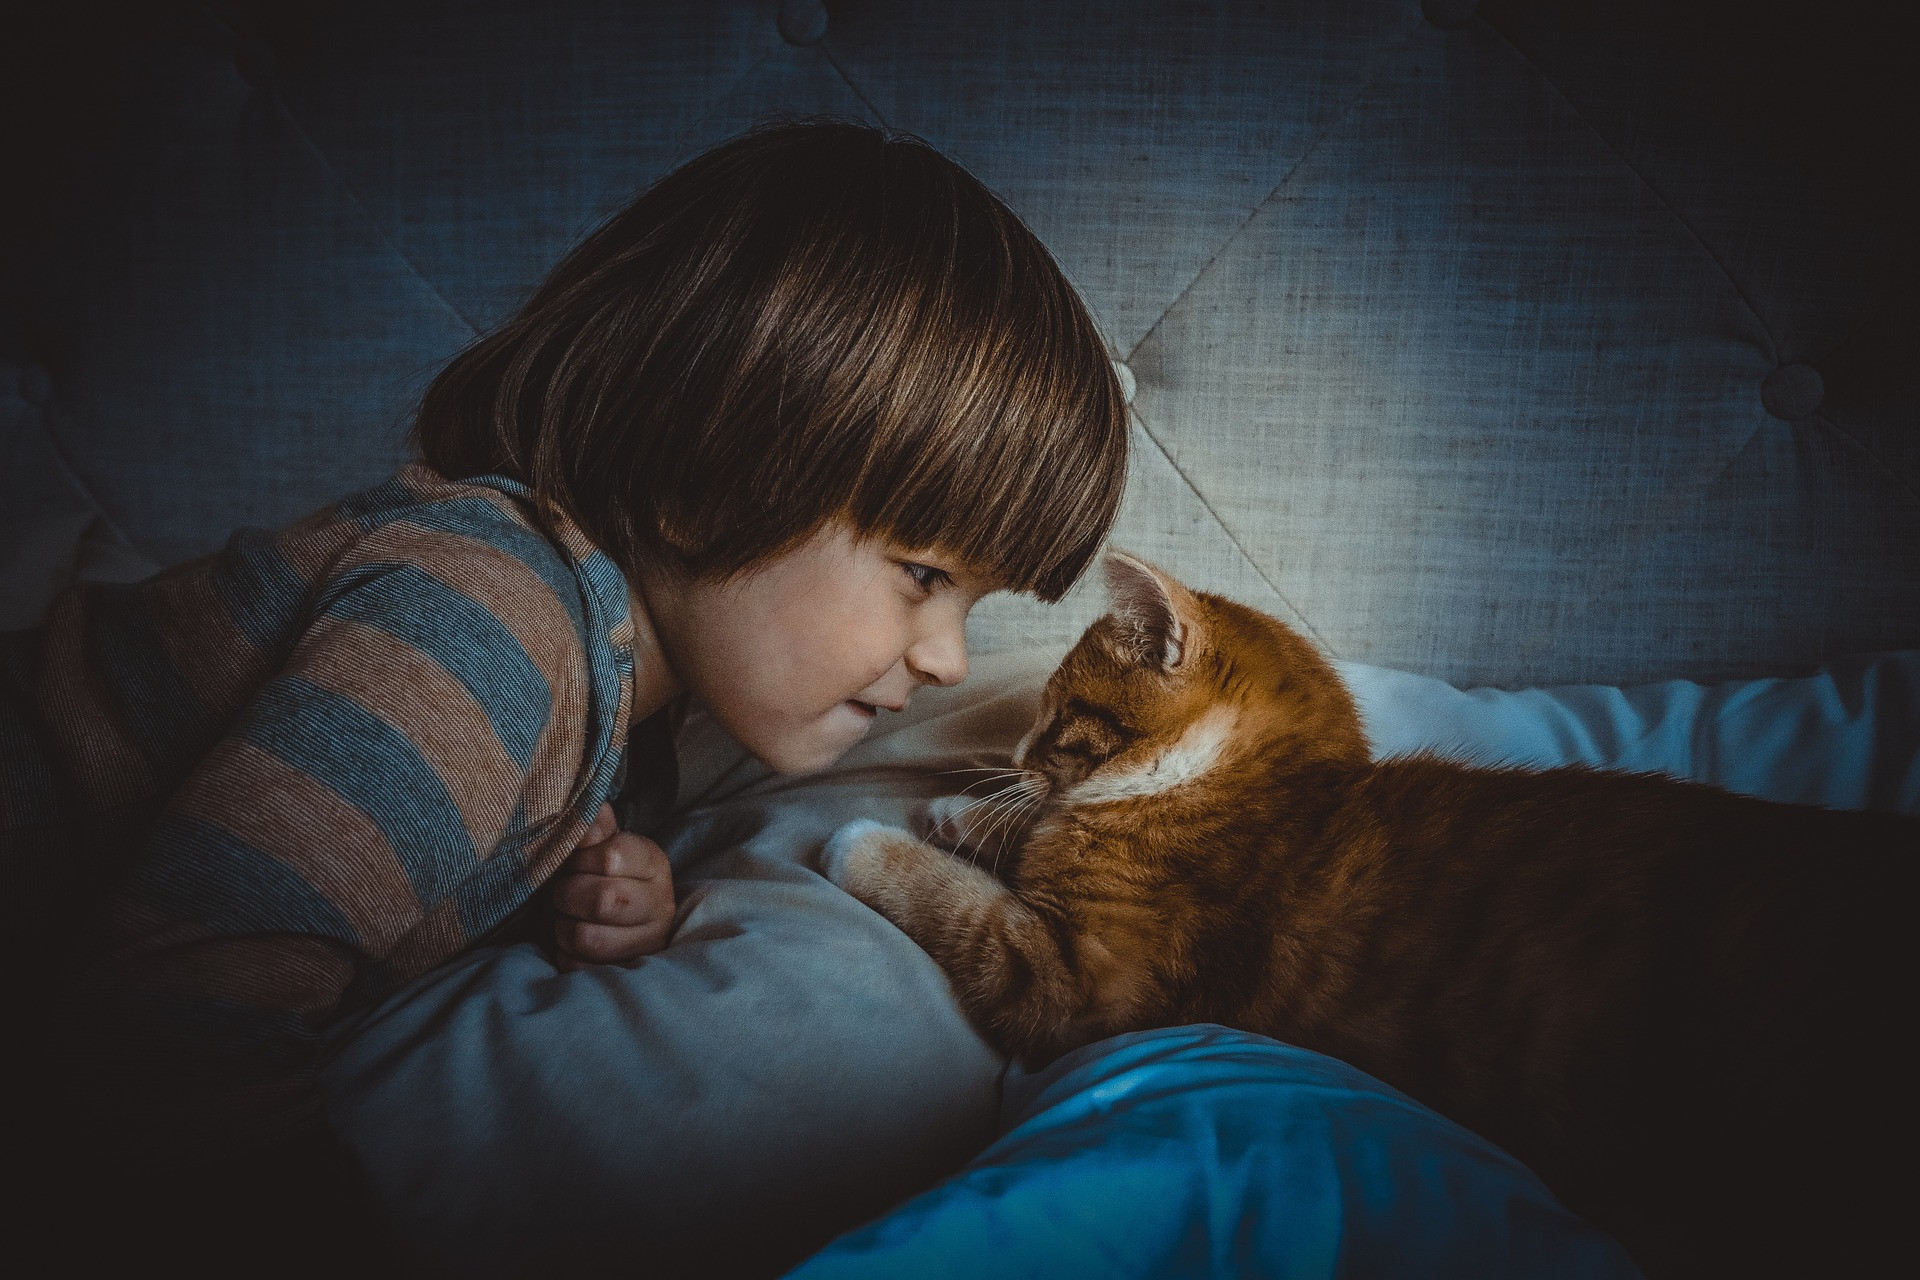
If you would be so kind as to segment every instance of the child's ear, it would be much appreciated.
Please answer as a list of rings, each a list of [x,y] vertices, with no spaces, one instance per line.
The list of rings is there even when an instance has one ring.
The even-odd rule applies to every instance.
[[[1169,673],[1179,668],[1190,652],[1193,636],[1191,623],[1182,609],[1191,599],[1183,586],[1148,561],[1116,548],[1107,550],[1102,563],[1110,602],[1110,612],[1123,643],[1137,659]]]

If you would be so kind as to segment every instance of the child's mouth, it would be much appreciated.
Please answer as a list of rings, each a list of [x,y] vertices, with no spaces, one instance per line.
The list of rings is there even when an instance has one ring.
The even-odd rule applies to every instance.
[[[873,705],[849,698],[846,703],[864,716],[870,719],[877,715],[877,708]]]

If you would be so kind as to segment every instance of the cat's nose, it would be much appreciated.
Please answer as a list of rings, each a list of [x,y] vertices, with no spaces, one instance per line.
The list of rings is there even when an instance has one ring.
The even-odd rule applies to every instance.
[[[1041,731],[1040,724],[1036,723],[1022,737],[1013,751],[1010,762],[1014,768],[1028,768],[1028,756]]]

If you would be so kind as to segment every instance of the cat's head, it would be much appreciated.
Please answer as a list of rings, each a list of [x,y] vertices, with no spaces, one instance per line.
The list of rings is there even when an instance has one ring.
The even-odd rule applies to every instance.
[[[1354,705],[1336,672],[1312,644],[1278,619],[1219,596],[1191,590],[1144,559],[1113,549],[1103,563],[1111,610],[1092,624],[1048,680],[1035,724],[1016,749],[1012,763],[1046,778],[1051,795],[1065,804],[1101,803],[1170,793],[1250,756],[1366,761],[1369,749]]]

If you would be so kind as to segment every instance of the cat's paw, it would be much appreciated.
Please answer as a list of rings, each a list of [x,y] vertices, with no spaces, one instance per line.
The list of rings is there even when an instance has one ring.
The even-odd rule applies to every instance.
[[[1005,791],[980,797],[963,794],[938,796],[924,805],[914,815],[914,827],[925,843],[960,859],[997,870],[1008,854],[1024,845],[1037,819],[1033,795],[1023,791]]]
[[[980,800],[963,795],[942,795],[928,802],[915,816],[915,828],[926,842],[947,851],[958,853],[967,850],[966,836],[969,823],[965,820],[968,810],[978,807]]]
[[[824,845],[821,857],[821,871],[836,885],[858,895],[858,887],[884,859],[886,843],[895,838],[914,839],[910,834],[871,819],[852,820],[837,829]]]

